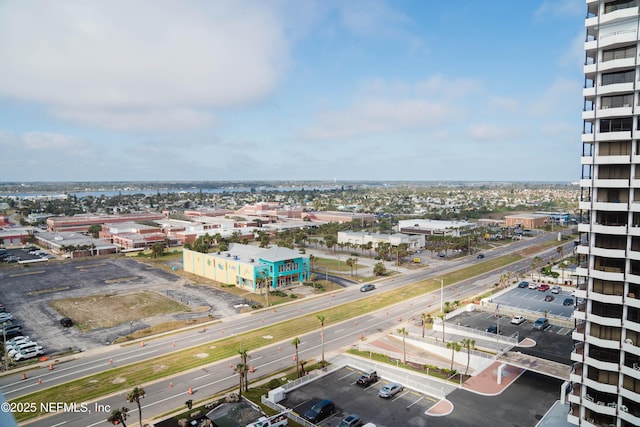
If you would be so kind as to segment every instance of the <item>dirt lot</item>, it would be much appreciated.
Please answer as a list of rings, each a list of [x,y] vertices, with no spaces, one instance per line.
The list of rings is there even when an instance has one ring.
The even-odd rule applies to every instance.
[[[113,327],[124,322],[129,322],[159,315],[192,311],[188,306],[152,291],[143,291],[121,295],[99,295],[76,298],[69,298],[52,301],[51,306],[60,314],[67,317],[72,317],[75,325],[83,332],[92,330]],[[112,315],[117,312],[117,316]]]
[[[245,302],[242,298],[190,279],[189,281],[177,275],[128,258],[95,258],[84,260],[75,260],[28,265],[13,265],[0,267],[0,301],[16,318],[16,323],[22,324],[24,333],[37,340],[48,354],[69,350],[88,350],[106,345],[121,337],[157,324],[172,321],[188,321],[199,318],[219,318],[234,315],[239,312],[233,306]],[[82,328],[63,328],[58,321],[62,317],[78,318],[82,326],[86,310],[79,302],[85,302],[92,299],[96,300],[91,311],[102,313],[100,324],[88,324]],[[118,295],[117,304],[100,306],[99,299],[106,295]],[[154,295],[151,311],[141,312],[140,308],[151,301],[149,295]],[[121,297],[125,295],[146,295],[144,304],[139,298]],[[160,307],[171,307],[168,311]]]

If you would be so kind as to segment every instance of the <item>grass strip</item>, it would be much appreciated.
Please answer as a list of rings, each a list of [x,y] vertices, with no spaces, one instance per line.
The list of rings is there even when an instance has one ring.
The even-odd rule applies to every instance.
[[[35,403],[39,410],[40,403],[55,402],[79,403],[92,400],[112,393],[125,391],[139,385],[171,376],[198,367],[238,355],[241,340],[244,349],[253,350],[319,329],[320,325],[315,313],[271,325],[230,337],[223,338],[192,348],[157,357],[149,360],[111,369],[103,372],[55,386],[10,401],[18,403]],[[319,311],[325,316],[325,326],[365,314],[433,291],[440,288],[440,277],[447,286],[512,263],[523,258],[517,254],[509,254],[444,275],[407,285],[401,288],[378,293],[372,296]],[[43,415],[42,411],[16,413],[15,417],[18,422]],[[257,313],[255,322],[259,322]]]

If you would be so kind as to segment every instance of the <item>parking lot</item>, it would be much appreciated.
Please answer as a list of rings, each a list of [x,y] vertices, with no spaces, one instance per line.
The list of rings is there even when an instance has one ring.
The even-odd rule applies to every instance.
[[[484,396],[459,387],[446,397],[453,405],[453,411],[443,416],[426,415],[426,411],[437,403],[437,398],[406,389],[389,399],[378,398],[378,392],[387,381],[383,379],[366,388],[355,385],[355,381],[362,372],[347,366],[301,387],[288,392],[285,400],[279,403],[302,415],[322,398],[332,400],[336,406],[336,412],[318,424],[324,427],[336,427],[345,416],[355,413],[360,416],[363,423],[372,422],[378,427],[414,426],[419,427],[428,426],[449,427],[487,425],[497,426],[534,425],[539,421],[547,410],[558,398],[563,381],[527,371],[521,376],[501,394],[496,396]]]
[[[425,412],[438,401],[438,399],[406,388],[391,398],[386,399],[378,397],[378,392],[388,381],[382,379],[367,387],[356,386],[356,381],[362,372],[350,367],[345,367],[286,394],[286,400],[279,402],[297,413],[302,415],[321,399],[328,399],[334,401],[336,408],[336,412],[320,423],[324,427],[337,426],[344,417],[354,413],[360,416],[364,423],[371,422],[378,427],[411,426],[427,426],[429,422]]]
[[[67,350],[87,350],[107,345],[117,338],[129,334],[132,330],[143,329],[159,322],[187,318],[191,315],[221,317],[236,314],[234,307],[239,298],[211,287],[187,284],[181,277],[129,258],[100,258],[50,262],[41,262],[19,265],[15,263],[4,265],[0,269],[0,301],[15,317],[15,322],[22,325],[24,335],[28,335],[44,347],[46,355]],[[83,333],[74,327],[66,328],[60,324],[61,315],[49,305],[52,300],[95,295],[131,293],[143,290],[155,291],[185,304],[193,308],[207,306],[211,308],[208,312],[194,313],[178,313],[150,319],[143,319],[106,329],[94,330]]]
[[[557,294],[552,293],[551,290],[541,291],[537,289],[521,288],[517,287],[497,297],[493,298],[493,302],[516,309],[535,311],[542,313],[546,312],[549,314],[570,318],[574,309],[574,305],[563,305],[564,300],[568,298],[574,299],[572,295],[573,288],[564,286],[561,292]],[[553,301],[545,301],[545,296],[553,296]]]

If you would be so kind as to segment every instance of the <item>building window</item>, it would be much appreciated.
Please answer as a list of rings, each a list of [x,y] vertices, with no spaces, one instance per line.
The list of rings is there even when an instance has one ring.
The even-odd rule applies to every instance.
[[[603,133],[613,132],[628,131],[632,131],[633,122],[633,118],[617,118],[613,119],[600,119],[600,132]]]
[[[630,107],[633,103],[633,94],[624,94],[626,95],[606,96],[601,97],[601,109],[611,108]]]
[[[605,9],[604,14],[609,13],[618,10],[635,7],[638,5],[638,0],[616,0],[605,4]]]
[[[603,86],[612,84],[629,83],[634,81],[635,74],[635,70],[628,70],[624,71],[609,73],[602,73],[602,80],[601,85]]]
[[[627,46],[627,47],[605,50],[603,51],[602,62],[605,62],[618,59],[631,58],[635,57],[636,53],[636,46]]]

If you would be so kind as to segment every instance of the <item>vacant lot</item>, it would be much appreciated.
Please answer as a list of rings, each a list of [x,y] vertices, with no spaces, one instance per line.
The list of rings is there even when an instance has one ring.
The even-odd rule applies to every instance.
[[[106,295],[96,295],[84,297],[62,299],[50,302],[52,307],[64,316],[72,318],[79,329],[85,331],[107,328],[123,323],[164,314],[189,311],[189,307],[153,291],[138,292],[120,295],[116,294]]]

